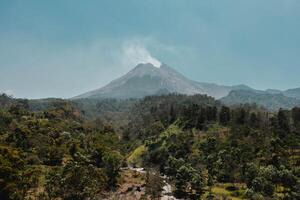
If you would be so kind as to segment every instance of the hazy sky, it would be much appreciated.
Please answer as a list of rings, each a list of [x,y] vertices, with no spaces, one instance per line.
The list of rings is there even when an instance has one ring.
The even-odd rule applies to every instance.
[[[275,88],[282,89],[300,87],[300,0],[201,0],[81,0],[53,0],[49,1],[33,0],[0,0],[0,91],[4,91],[18,97],[36,98],[51,97],[61,97],[68,98],[93,89],[99,88],[118,76],[122,75],[132,68],[139,62],[157,59],[171,66],[189,78],[203,82],[212,82],[226,85],[245,84],[258,89]]]

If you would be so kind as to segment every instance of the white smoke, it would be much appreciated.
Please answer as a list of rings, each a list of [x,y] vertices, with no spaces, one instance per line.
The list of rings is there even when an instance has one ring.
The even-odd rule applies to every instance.
[[[150,53],[142,43],[136,41],[132,41],[130,42],[125,42],[123,46],[123,56],[122,61],[123,65],[135,66],[138,64],[143,63],[150,63],[154,65],[154,66],[158,68],[161,66],[161,62],[152,56]]]

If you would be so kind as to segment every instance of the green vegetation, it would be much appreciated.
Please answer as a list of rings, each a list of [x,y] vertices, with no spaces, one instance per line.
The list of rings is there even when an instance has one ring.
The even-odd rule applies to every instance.
[[[142,135],[133,135],[131,141],[141,140],[146,146],[147,151],[142,154],[143,166],[154,166],[160,169],[161,173],[167,175],[176,188],[177,197],[190,198],[206,198],[204,194],[211,194],[216,196],[237,199],[263,199],[267,198],[276,199],[299,199],[299,150],[300,146],[299,109],[295,108],[290,111],[281,109],[277,112],[271,113],[263,109],[248,105],[230,108],[219,104],[204,96],[198,98],[196,102],[193,96],[180,103],[182,96],[148,97],[137,106],[141,106],[142,114],[136,114],[140,122],[130,129],[130,134],[137,130],[144,130]],[[162,125],[153,127],[153,123]],[[223,188],[221,184],[230,184]],[[237,187],[243,184],[243,188]],[[174,101],[178,97],[178,102]],[[165,127],[162,132],[161,127]]]
[[[132,165],[136,166],[140,166],[142,165],[142,161],[141,159],[144,154],[146,151],[146,149],[145,145],[141,145],[132,152],[127,159],[127,162]]]
[[[54,102],[54,105],[42,111],[31,112],[28,105],[23,101],[12,99],[6,96],[2,96],[2,101],[9,102],[1,105],[0,114],[1,133],[0,138],[0,199],[53,199],[57,198],[70,199],[79,199],[94,198],[98,196],[103,192],[117,187],[119,172],[122,163],[123,157],[120,152],[122,146],[118,136],[109,125],[96,124],[83,120],[81,111],[74,107],[72,103],[65,101]]]
[[[235,107],[227,107],[210,97],[198,95],[190,96],[170,94],[170,95],[147,97],[141,100],[126,100],[122,101],[104,100],[94,101],[81,99],[74,102],[56,99],[40,100],[30,100],[14,99],[4,95],[0,96],[0,199],[67,199],[82,199],[122,198],[128,192],[134,193],[131,188],[138,188],[141,192],[141,198],[158,198],[164,184],[161,175],[166,175],[175,196],[187,199],[266,199],[291,200],[300,199],[300,108],[270,112],[258,107],[246,105]],[[143,167],[148,171],[144,174],[123,169],[128,165]]]

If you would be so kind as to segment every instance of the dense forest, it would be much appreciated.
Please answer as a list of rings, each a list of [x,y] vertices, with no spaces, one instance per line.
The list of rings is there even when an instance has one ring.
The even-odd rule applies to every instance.
[[[295,200],[300,199],[300,107],[289,110],[278,109],[275,113],[254,105],[245,105],[230,107],[225,106],[211,97],[204,95],[189,96],[174,94],[147,97],[140,99],[117,100],[113,99],[91,100],[86,99],[72,100],[52,99],[36,100],[16,99],[3,94],[0,99],[0,199],[40,199],[44,200],[57,199],[75,200],[94,199],[160,199],[164,182],[168,182],[172,188],[172,195],[179,199],[250,199],[257,200],[262,199]],[[145,168],[145,172],[141,173],[131,170],[139,167]]]

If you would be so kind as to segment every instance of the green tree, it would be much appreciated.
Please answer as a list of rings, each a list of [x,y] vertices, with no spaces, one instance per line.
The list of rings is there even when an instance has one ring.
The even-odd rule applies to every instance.
[[[259,171],[259,169],[256,164],[252,163],[247,163],[244,170],[243,177],[243,178],[246,183],[249,189],[250,188],[252,187],[252,182],[257,175],[258,175]]]
[[[236,120],[237,124],[238,124],[242,125],[246,123],[247,119],[247,114],[245,109],[244,108],[240,108],[239,110],[238,108],[237,118]]]
[[[292,116],[293,122],[297,130],[300,131],[300,107],[296,107],[292,109]]]
[[[219,120],[222,125],[227,125],[230,121],[231,118],[230,113],[230,108],[225,106],[222,106],[222,107],[219,114]]]
[[[204,190],[205,182],[201,172],[194,172],[192,176],[191,184],[191,188],[196,191],[196,193],[200,195],[202,194]]]
[[[286,134],[290,132],[290,121],[288,116],[287,111],[286,111],[282,109],[281,108],[278,112],[277,117],[278,124],[278,128],[279,136],[282,137]]]
[[[108,183],[110,187],[115,187],[117,182],[117,178],[119,177],[120,168],[122,163],[122,157],[120,153],[116,151],[108,151],[104,153],[103,158],[104,168],[108,177]]]
[[[147,170],[146,179],[146,186],[145,184],[146,190],[146,194],[150,196],[151,199],[159,199],[162,191],[163,191],[163,189],[164,183],[162,179],[159,175],[159,173],[152,170]]]
[[[191,166],[187,165],[182,165],[178,170],[175,179],[175,185],[177,189],[178,190],[184,192],[185,192],[192,178],[192,173],[194,169]]]
[[[99,193],[101,191],[107,186],[107,178],[103,170],[99,168],[97,168],[92,165],[86,165],[83,163],[72,161],[62,168],[58,167],[49,173],[46,178],[46,182],[45,189],[47,193],[50,198],[62,198],[66,200],[83,200],[88,198],[91,199],[95,198]]]
[[[30,189],[37,186],[39,170],[38,170],[31,166],[27,166],[24,160],[24,156],[19,150],[7,147],[0,146],[0,199],[6,200],[11,199],[22,200],[25,198],[28,191]]]

